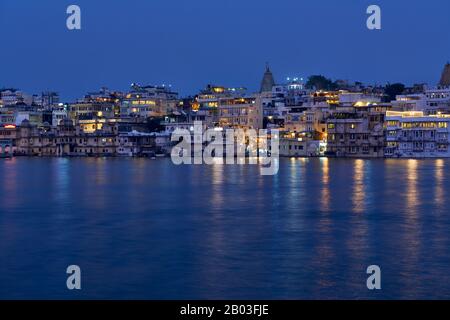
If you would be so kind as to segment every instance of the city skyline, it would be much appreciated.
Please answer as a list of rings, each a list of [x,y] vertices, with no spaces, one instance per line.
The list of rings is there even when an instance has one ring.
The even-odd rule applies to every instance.
[[[306,77],[313,74],[322,74],[330,78],[364,82],[368,84],[380,84],[400,82],[410,85],[423,82],[433,85],[437,84],[442,65],[449,60],[450,45],[442,40],[450,23],[444,16],[450,4],[435,0],[424,4],[414,4],[415,10],[406,10],[409,3],[405,1],[392,2],[376,1],[382,10],[383,30],[371,31],[364,26],[367,16],[365,11],[370,2],[364,1],[357,5],[347,2],[339,4],[326,0],[316,4],[285,0],[274,6],[268,1],[238,3],[233,1],[217,4],[200,0],[187,4],[179,1],[148,3],[136,1],[126,5],[117,3],[77,1],[82,11],[82,30],[70,31],[65,28],[66,9],[70,2],[66,1],[56,5],[50,1],[18,3],[8,0],[0,4],[0,32],[8,41],[7,50],[2,50],[0,57],[3,62],[0,75],[0,85],[6,87],[19,87],[27,92],[58,91],[64,100],[72,100],[90,90],[104,86],[124,91],[131,82],[170,85],[183,96],[193,94],[210,82],[228,86],[245,86],[251,91],[257,91],[263,66],[269,62],[278,83],[289,76]]]
[[[125,88],[112,88],[104,85],[97,88],[91,88],[77,96],[70,98],[73,100],[66,99],[57,91],[50,88],[33,92],[26,91],[21,87],[15,87],[0,85],[0,91],[10,91],[8,90],[18,91],[35,96],[50,94],[57,94],[61,101],[67,103],[78,101],[83,99],[91,94],[100,92],[121,93],[128,92],[136,86],[160,88],[179,95],[179,98],[193,98],[209,87],[220,87],[232,89],[235,88],[241,90],[246,94],[254,94],[260,92],[262,84],[260,80],[264,81],[265,74],[261,73],[259,83],[257,80],[251,87],[235,85],[230,87],[221,83],[204,81],[205,85],[194,92],[186,94],[182,94],[182,88],[174,88],[171,84],[143,83],[131,82],[129,86]],[[383,88],[390,85],[402,84],[405,85],[405,89],[419,87],[439,88],[441,86],[448,87],[448,84],[442,84],[444,77],[447,82],[450,75],[450,61],[443,66],[439,78],[440,80],[435,83],[417,82],[409,85],[401,82],[393,82],[387,81],[383,83],[368,83],[362,82],[352,79],[341,79],[339,78],[331,79],[322,74],[312,74],[305,77],[288,77],[278,80],[276,76],[268,63],[266,63],[265,72],[269,71],[274,82],[272,85],[277,86],[286,85],[290,83],[300,83],[304,86],[307,86],[308,80],[317,77],[322,77],[327,80],[336,83],[342,82],[351,87],[361,85],[361,88]],[[309,90],[321,90],[323,89],[312,87]]]

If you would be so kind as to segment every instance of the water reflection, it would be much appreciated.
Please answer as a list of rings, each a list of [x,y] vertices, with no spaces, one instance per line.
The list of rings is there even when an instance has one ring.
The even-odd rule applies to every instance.
[[[17,165],[17,161],[15,157],[10,159],[0,159],[3,170],[0,171],[2,173],[0,182],[2,191],[0,195],[1,201],[6,208],[11,208],[18,202],[19,192],[18,188]]]
[[[330,178],[329,173],[329,162],[328,158],[321,158],[320,161],[321,164],[322,178],[321,194],[320,201],[321,211],[326,211],[327,213],[330,209],[330,189],[329,182]]]
[[[419,219],[420,210],[419,206],[420,206],[419,174],[419,165],[423,162],[415,159],[409,159],[406,164],[406,200],[404,204],[404,221],[402,225],[403,231],[400,233],[402,237],[401,243],[404,244],[398,251],[399,256],[402,261],[403,271],[402,269],[401,276],[405,278],[403,294],[407,297],[414,298],[416,295],[413,290],[409,291],[417,284],[415,277],[407,277],[406,274],[411,274],[418,273],[420,260],[419,256],[423,240],[420,233],[421,223]]]
[[[439,159],[435,160],[435,173],[434,175],[435,185],[434,200],[437,207],[440,208],[444,203],[445,199],[444,178],[444,169],[445,161],[442,159]]]
[[[366,194],[364,176],[365,178],[365,161],[360,159],[355,160],[353,179],[352,205],[353,212],[358,213],[364,213],[365,209]]]
[[[53,199],[61,206],[66,206],[70,196],[70,192],[69,188],[70,184],[70,178],[71,178],[69,170],[70,170],[70,160],[66,158],[59,158],[57,159],[52,159],[51,162],[53,164],[52,169],[52,173],[54,181],[53,189],[54,191],[54,195]]]
[[[406,211],[408,214],[409,219],[416,219],[418,214],[417,210],[420,203],[420,195],[418,189],[418,165],[419,161],[415,159],[407,160],[407,175],[406,179],[407,183],[406,198]]]
[[[225,166],[218,163],[216,163],[210,166],[211,172],[211,184],[212,188],[210,191],[209,195],[211,198],[211,206],[214,210],[215,213],[220,213],[224,206],[224,192],[223,188],[224,182],[224,170]]]

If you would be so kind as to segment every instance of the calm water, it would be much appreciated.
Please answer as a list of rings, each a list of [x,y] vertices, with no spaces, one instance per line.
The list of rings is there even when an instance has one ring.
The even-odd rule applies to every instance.
[[[262,177],[257,166],[173,166],[169,159],[56,159],[18,158],[0,161],[0,298],[70,298],[222,299],[405,298],[450,298],[450,217],[448,192],[450,185],[449,160],[387,160],[281,159],[279,175]],[[373,292],[366,289],[366,267],[373,264],[381,265],[382,273],[382,291]],[[82,290],[77,292],[66,290],[66,267],[73,263],[82,268]]]

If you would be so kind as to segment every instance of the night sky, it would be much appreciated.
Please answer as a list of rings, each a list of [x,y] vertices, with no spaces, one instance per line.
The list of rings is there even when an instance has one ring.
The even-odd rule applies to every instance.
[[[358,80],[370,84],[400,81],[409,84],[420,82],[436,85],[444,64],[450,59],[450,0],[411,1],[405,0],[272,0],[191,0],[71,0],[0,0],[0,28],[1,42],[0,87],[17,87],[32,93],[52,89],[60,92],[64,100],[70,100],[104,86],[125,91],[131,82],[146,84],[170,84],[183,95],[194,94],[208,83],[248,87],[251,91],[258,88],[266,61],[270,63],[276,79],[280,81],[289,76],[307,76],[313,74],[323,74],[334,79]],[[71,4],[80,5],[82,12],[82,31],[69,31],[66,27],[66,7]],[[366,9],[372,3],[382,7],[382,31],[371,31],[366,28]]]

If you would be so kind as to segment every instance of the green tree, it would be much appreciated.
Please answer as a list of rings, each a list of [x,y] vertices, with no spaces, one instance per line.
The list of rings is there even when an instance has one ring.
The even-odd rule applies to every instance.
[[[337,86],[336,85],[333,81],[321,75],[313,75],[308,78],[308,80],[305,86],[309,89],[324,90],[335,90]]]
[[[385,94],[387,97],[387,99],[389,102],[395,100],[397,95],[399,95],[403,93],[405,89],[405,85],[401,83],[397,83],[391,84],[388,83],[385,87]]]

